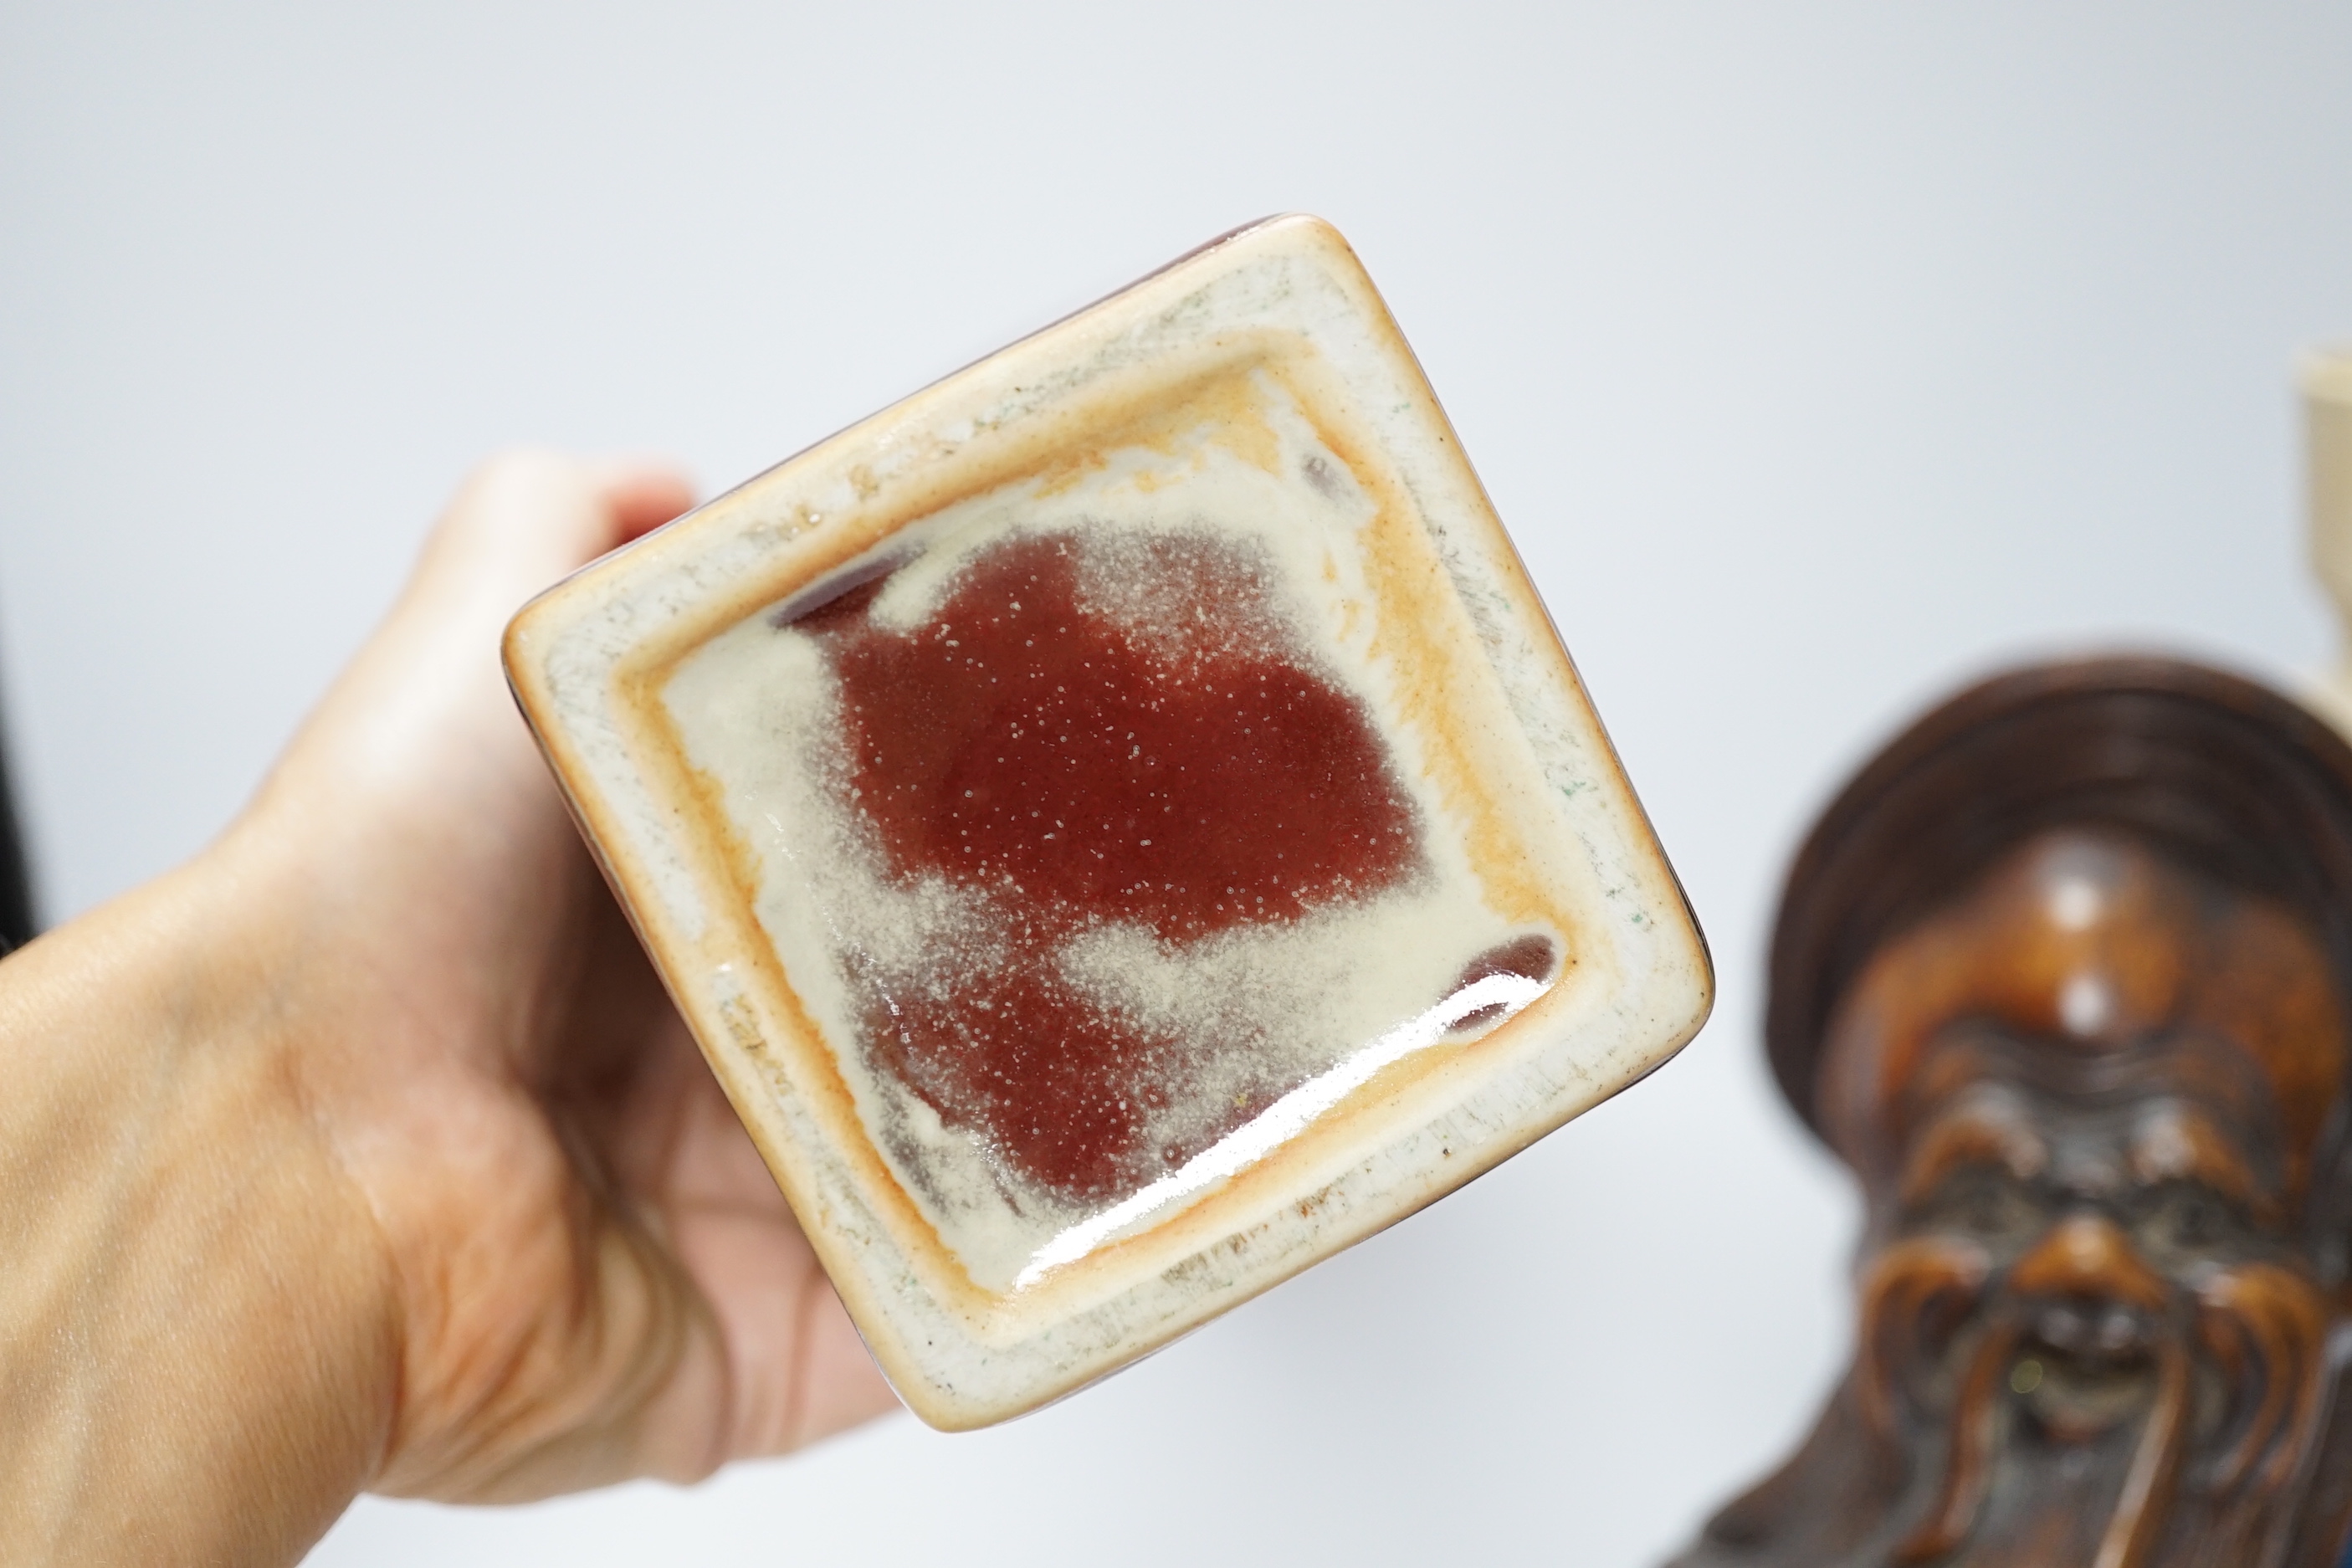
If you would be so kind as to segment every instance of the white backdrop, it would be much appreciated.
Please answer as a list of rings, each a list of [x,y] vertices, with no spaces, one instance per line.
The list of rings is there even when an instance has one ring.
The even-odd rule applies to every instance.
[[[1004,1430],[950,1439],[900,1419],[690,1491],[643,1487],[508,1512],[362,1502],[315,1553],[318,1564],[695,1563],[1647,1562],[1797,1435],[1843,1352],[1851,1200],[1769,1093],[1757,1043],[1759,960],[1778,872],[1811,808],[1890,723],[1958,678],[2021,651],[2118,641],[2196,648],[2273,673],[2317,664],[2333,636],[2300,566],[2291,354],[2352,328],[2352,8],[2282,3],[1644,4],[729,5],[53,5],[0,0],[0,668],[46,910],[63,918],[172,863],[218,827],[387,598],[436,505],[476,455],[516,439],[668,449],[725,484],[1243,219],[1297,206],[1339,222],[1382,284],[1537,574],[1707,926],[1723,973],[1718,1020],[1674,1067],[1481,1183],[1097,1390]]]

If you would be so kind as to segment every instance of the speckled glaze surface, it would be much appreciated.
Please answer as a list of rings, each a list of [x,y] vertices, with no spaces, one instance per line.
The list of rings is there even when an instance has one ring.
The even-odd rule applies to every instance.
[[[1713,994],[1704,942],[1558,638],[1409,351],[1352,252],[1327,224],[1295,216],[1248,227],[793,458],[541,596],[509,629],[509,678],[592,845],[877,1359],[910,1407],[935,1426],[982,1426],[1055,1399],[1435,1199],[1652,1070],[1697,1031]]]

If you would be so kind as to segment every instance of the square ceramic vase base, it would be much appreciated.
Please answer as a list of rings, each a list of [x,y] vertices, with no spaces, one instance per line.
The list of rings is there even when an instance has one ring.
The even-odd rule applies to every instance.
[[[567,581],[517,616],[506,649],[514,689],[613,884],[884,1371],[923,1419],[953,1429],[998,1422],[1070,1392],[1439,1197],[1655,1068],[1697,1031],[1712,997],[1704,942],[1561,645],[1406,345],[1353,254],[1328,225],[1296,216],[1248,227],[809,450]]]

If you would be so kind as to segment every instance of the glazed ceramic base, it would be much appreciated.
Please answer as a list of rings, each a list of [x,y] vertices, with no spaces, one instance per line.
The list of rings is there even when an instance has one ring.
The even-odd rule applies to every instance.
[[[1442,1194],[1654,1068],[1696,1031],[1711,995],[1704,945],[1562,649],[1402,339],[1351,253],[1326,225],[1294,217],[1244,230],[796,458],[565,584],[516,618],[507,653],[516,690],[616,889],[885,1370],[917,1413],[944,1427],[1002,1420],[1075,1388]]]

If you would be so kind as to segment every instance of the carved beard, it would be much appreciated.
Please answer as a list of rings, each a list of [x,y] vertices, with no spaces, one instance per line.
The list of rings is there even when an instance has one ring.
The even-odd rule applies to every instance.
[[[2186,1284],[2156,1274],[2109,1221],[2085,1217],[2064,1220],[1998,1279],[1981,1248],[1963,1239],[1927,1237],[1899,1242],[1875,1259],[1864,1283],[1854,1399],[1867,1437],[1910,1477],[1893,1501],[1907,1525],[1882,1560],[1893,1563],[2088,1563],[2094,1568],[2148,1568],[2168,1563],[2269,1563],[2284,1550],[2292,1498],[2320,1415],[2327,1310],[2319,1289],[2303,1275],[2268,1263],[2213,1265]]]

